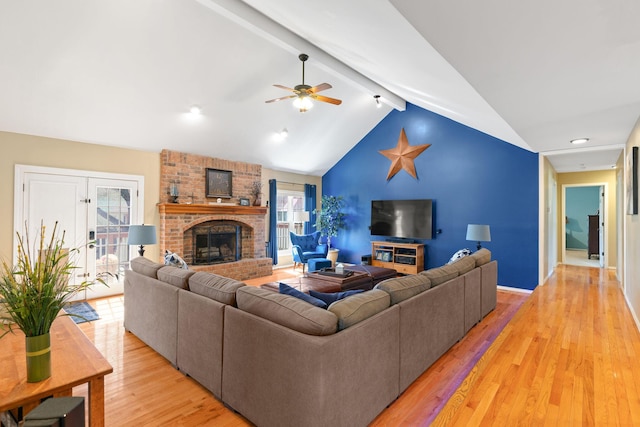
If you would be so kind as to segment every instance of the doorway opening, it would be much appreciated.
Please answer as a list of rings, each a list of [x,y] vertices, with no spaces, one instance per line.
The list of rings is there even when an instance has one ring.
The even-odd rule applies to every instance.
[[[597,267],[603,268],[605,264],[604,228],[605,185],[584,184],[586,185],[563,185],[563,238],[562,247],[564,264]]]

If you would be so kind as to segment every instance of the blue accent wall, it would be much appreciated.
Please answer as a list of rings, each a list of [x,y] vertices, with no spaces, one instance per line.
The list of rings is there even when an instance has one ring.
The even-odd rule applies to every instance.
[[[371,254],[371,236],[369,230],[372,199],[433,199],[434,239],[422,241],[426,244],[426,269],[445,264],[454,252],[462,248],[469,248],[475,251],[476,242],[465,241],[468,223],[490,224],[492,241],[483,244],[498,262],[498,285],[534,290],[538,280],[538,155],[411,104],[407,104],[407,109],[403,112],[394,110],[323,176],[323,194],[344,196],[346,202],[347,230],[341,230],[338,237],[332,240],[332,246],[340,249],[339,261],[360,264],[362,255]],[[402,127],[404,128],[410,145],[432,144],[415,161],[417,180],[402,170],[387,182],[386,178],[391,162],[378,151],[396,147]]]
[[[588,247],[588,215],[596,215],[599,208],[599,194],[600,186],[586,186],[584,187],[570,187],[566,188],[565,207],[565,212],[567,220],[566,227],[566,249],[581,249],[586,250]]]

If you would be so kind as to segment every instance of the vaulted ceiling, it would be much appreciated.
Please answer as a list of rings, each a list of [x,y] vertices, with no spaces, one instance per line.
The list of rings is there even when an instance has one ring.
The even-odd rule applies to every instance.
[[[611,168],[640,114],[640,28],[636,21],[640,13],[640,3],[627,0],[579,0],[523,2],[496,0],[491,2],[383,0],[154,0],[58,0],[54,2],[0,0],[0,130],[152,151],[163,148],[261,164],[274,169],[321,176],[392,110],[410,102],[528,150],[546,153],[559,172]],[[264,101],[290,94],[272,84],[293,87],[303,81],[298,53],[308,53],[304,83],[314,85],[326,82],[334,86],[321,94],[344,101],[340,106],[317,102],[309,112],[301,113],[287,100],[268,104]],[[583,136],[591,139],[583,146],[572,146],[568,141]],[[187,113],[194,104],[203,110],[199,117]],[[276,134],[286,128],[289,137],[278,142]],[[384,106],[377,109],[372,95],[380,95]]]

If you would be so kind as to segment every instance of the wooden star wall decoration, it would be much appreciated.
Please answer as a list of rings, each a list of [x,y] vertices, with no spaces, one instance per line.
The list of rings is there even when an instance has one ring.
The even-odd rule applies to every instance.
[[[391,160],[391,165],[386,179],[389,180],[402,169],[403,169],[413,177],[417,179],[414,161],[417,156],[427,149],[432,144],[426,144],[414,146],[410,146],[404,129],[402,128],[398,141],[397,146],[391,149],[381,150],[378,152]]]

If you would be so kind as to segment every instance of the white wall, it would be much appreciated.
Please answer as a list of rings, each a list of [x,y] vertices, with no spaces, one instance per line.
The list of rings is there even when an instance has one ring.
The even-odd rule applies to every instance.
[[[624,227],[623,231],[624,247],[624,275],[623,280],[624,284],[625,296],[636,321],[636,324],[640,330],[640,323],[638,320],[638,314],[640,314],[640,261],[640,225],[640,220],[639,215],[626,215],[626,201],[624,207]],[[640,119],[636,124],[627,142],[625,152],[625,162],[628,154],[633,146],[640,146]],[[623,194],[626,196],[627,188],[626,171],[625,173],[625,189]]]

